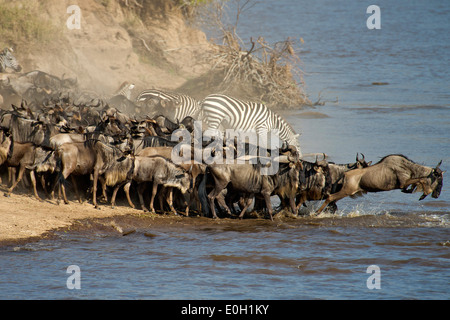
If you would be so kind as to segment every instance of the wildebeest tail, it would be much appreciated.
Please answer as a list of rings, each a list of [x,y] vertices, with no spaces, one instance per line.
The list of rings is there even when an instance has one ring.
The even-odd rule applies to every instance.
[[[54,181],[52,187],[51,185],[51,190],[54,192],[57,186],[59,186],[66,183],[66,180],[62,172],[62,162],[60,158],[58,157],[57,156],[56,164],[55,168],[56,168],[57,173]]]

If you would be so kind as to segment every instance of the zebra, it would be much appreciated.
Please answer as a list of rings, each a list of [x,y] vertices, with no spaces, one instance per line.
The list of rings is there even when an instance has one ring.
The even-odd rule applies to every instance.
[[[155,99],[159,101],[162,108],[166,108],[164,114],[168,119],[174,122],[180,122],[184,119],[189,116],[197,120],[199,120],[201,108],[200,102],[197,100],[187,95],[163,91],[155,89],[150,89],[142,91],[137,97],[136,100],[138,102],[146,102],[150,100]]]
[[[22,70],[22,68],[19,64],[16,59],[12,54],[13,50],[12,48],[5,48],[0,54],[0,72],[5,72],[7,68],[11,68],[15,71],[18,72]]]
[[[298,139],[299,134],[296,134],[292,127],[284,118],[261,103],[253,102],[247,102],[222,94],[210,94],[202,101],[201,108],[202,106],[203,119],[209,129],[219,129],[220,124],[221,125],[231,129],[246,131],[254,129],[257,134],[263,134],[275,130],[279,130],[278,137],[283,141],[296,147],[300,155],[301,154]]]
[[[131,100],[131,93],[135,86],[133,83],[128,83],[130,82],[126,81],[122,83],[118,89],[113,95],[114,96],[121,95],[125,97],[129,100]]]

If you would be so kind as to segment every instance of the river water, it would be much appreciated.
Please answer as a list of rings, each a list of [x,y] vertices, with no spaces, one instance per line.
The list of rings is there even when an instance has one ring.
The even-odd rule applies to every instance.
[[[421,194],[404,194],[399,191],[371,194],[355,199],[348,198],[338,202],[339,212],[334,216],[293,219],[277,219],[273,222],[259,219],[210,221],[205,218],[187,218],[171,225],[153,225],[147,220],[131,234],[124,236],[110,230],[93,227],[86,231],[60,232],[56,238],[0,249],[0,299],[353,299],[450,299],[450,194],[446,174],[440,198],[417,201]],[[448,31],[450,18],[448,6],[442,1],[324,1],[260,1],[241,16],[238,31],[243,40],[261,34],[270,42],[289,37],[304,38],[300,50],[307,90],[312,100],[316,100],[320,92],[325,105],[310,109],[283,113],[301,137],[302,153],[325,152],[336,163],[353,162],[357,152],[364,153],[366,160],[376,162],[387,154],[402,153],[416,162],[433,167],[443,159],[442,170],[450,169],[450,75],[448,71],[450,46]],[[381,30],[368,30],[366,8],[373,3],[381,7]],[[81,289],[69,290],[66,286],[68,265],[77,265],[81,272]],[[379,273],[366,272],[371,265],[378,266]],[[385,85],[371,85],[375,82],[389,83]],[[376,283],[380,289],[369,289]]]

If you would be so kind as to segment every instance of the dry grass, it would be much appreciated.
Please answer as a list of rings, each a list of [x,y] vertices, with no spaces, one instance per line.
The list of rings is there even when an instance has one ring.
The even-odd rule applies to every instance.
[[[39,2],[21,1],[14,1],[0,0],[0,28],[1,32],[0,47],[9,46],[13,46],[24,41],[30,45],[37,44],[42,44],[54,39],[59,34],[56,28],[48,21],[39,18]]]

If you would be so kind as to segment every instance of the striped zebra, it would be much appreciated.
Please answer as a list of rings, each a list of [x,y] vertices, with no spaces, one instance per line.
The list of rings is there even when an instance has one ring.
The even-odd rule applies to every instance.
[[[131,95],[133,88],[134,90],[135,85],[126,81],[122,83],[119,88],[113,95],[114,96],[116,96],[121,95],[125,97],[129,100],[131,100]]]
[[[185,118],[189,116],[196,120],[200,120],[199,119],[201,108],[199,101],[187,95],[180,94],[168,92],[163,91],[155,89],[143,90],[137,97],[136,100],[138,102],[145,102],[149,100],[155,99],[160,101],[163,108],[167,108],[163,114],[172,121],[175,122],[179,121],[180,122]],[[174,103],[172,110],[171,105],[164,102],[169,102]]]
[[[13,50],[12,48],[5,48],[0,54],[0,72],[5,72],[7,68],[10,68],[17,72],[21,71],[23,69],[22,68],[19,64],[16,59],[12,54]]]
[[[279,130],[278,135],[281,141],[285,141],[289,144],[295,146],[300,154],[300,146],[298,140],[298,136],[290,125],[285,119],[278,114],[274,112],[261,103],[251,102],[247,102],[221,94],[210,94],[202,102],[202,106],[203,119],[209,129],[219,129],[219,125],[231,129],[246,131],[254,129],[257,134],[263,134],[275,130]]]

